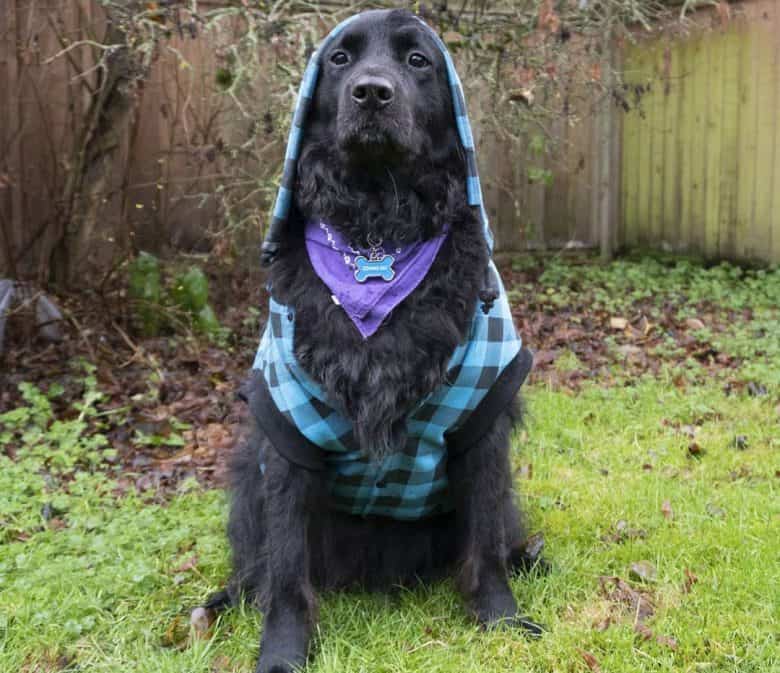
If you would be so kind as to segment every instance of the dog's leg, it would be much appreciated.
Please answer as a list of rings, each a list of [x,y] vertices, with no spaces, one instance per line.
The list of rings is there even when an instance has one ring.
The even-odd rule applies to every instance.
[[[541,633],[540,626],[517,616],[517,604],[508,583],[509,535],[518,531],[507,531],[506,506],[514,506],[511,500],[511,472],[508,455],[509,437],[512,425],[512,418],[507,411],[499,416],[490,432],[449,466],[449,474],[455,506],[461,553],[461,565],[458,581],[459,588],[478,621],[486,627],[507,623],[521,626],[535,634]]]
[[[260,602],[264,615],[264,622],[257,673],[286,673],[305,664],[311,635],[316,615],[316,600],[311,580],[309,542],[308,537],[311,511],[320,491],[320,478],[316,474],[292,464],[271,449],[267,455],[264,511],[265,531],[265,567],[267,575]]]
[[[529,573],[533,571],[545,574],[551,571],[551,566],[543,555],[544,539],[540,536],[528,537],[526,527],[521,512],[517,509],[511,492],[507,494],[504,508],[505,524],[509,555],[508,561],[511,572],[520,573]]]
[[[268,441],[258,428],[254,427],[250,436],[236,447],[230,461],[230,479],[231,501],[228,525],[228,535],[231,546],[233,571],[227,586],[209,596],[205,603],[199,607],[208,611],[210,620],[229,607],[236,605],[244,598],[248,601],[255,601],[266,578],[264,553],[265,543],[264,500],[265,482],[261,470],[259,457],[267,452]]]

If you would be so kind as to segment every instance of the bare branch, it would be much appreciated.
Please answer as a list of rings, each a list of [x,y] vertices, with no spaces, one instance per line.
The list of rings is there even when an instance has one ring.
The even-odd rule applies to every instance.
[[[80,40],[69,45],[44,61],[43,64],[47,65],[67,54],[74,49],[85,46],[90,46],[106,53],[107,55],[124,47],[124,44],[113,44],[105,45],[93,40]]]

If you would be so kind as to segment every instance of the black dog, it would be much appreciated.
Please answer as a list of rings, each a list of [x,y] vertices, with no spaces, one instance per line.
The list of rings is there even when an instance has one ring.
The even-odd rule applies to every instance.
[[[480,216],[467,202],[463,149],[459,141],[443,55],[415,17],[404,11],[378,11],[361,14],[322,55],[322,67],[298,162],[295,196],[282,250],[270,270],[269,283],[275,300],[295,309],[295,359],[351,421],[360,447],[376,461],[403,448],[408,411],[445,381],[448,359],[467,334],[482,289],[489,261]],[[376,588],[425,581],[456,572],[459,588],[476,619],[486,627],[507,621],[539,634],[539,626],[520,617],[508,581],[508,571],[529,561],[522,550],[525,534],[513,497],[508,452],[510,431],[520,415],[517,401],[488,396],[474,414],[482,418],[481,429],[446,464],[453,511],[411,522],[382,517],[361,518],[335,511],[330,505],[326,473],[289,458],[305,442],[282,415],[269,411],[268,394],[261,376],[251,381],[249,399],[256,422],[251,440],[237,451],[232,467],[232,507],[228,526],[235,570],[228,588],[212,597],[206,606],[217,610],[246,596],[256,600],[265,617],[257,672],[285,672],[305,663],[316,612],[315,589],[357,586]],[[449,234],[422,283],[391,313],[377,333],[364,340],[312,268],[303,240],[303,224],[312,219],[325,220],[351,241],[364,244],[369,235],[392,241],[427,240],[448,228]]]

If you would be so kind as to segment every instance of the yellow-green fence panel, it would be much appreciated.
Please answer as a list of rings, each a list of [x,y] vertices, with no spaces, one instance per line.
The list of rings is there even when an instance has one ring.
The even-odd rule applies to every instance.
[[[726,258],[780,263],[780,40],[780,2],[745,3],[741,17],[724,27],[694,29],[687,37],[642,40],[626,48],[623,70],[633,108],[622,121],[621,241],[626,247],[643,246],[697,254],[710,258]]]

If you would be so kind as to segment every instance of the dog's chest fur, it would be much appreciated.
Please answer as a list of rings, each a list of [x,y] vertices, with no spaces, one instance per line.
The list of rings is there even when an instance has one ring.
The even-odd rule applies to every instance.
[[[278,301],[296,309],[294,355],[306,372],[322,386],[332,404],[352,420],[355,438],[362,447],[377,459],[401,447],[405,440],[405,417],[417,403],[444,382],[448,360],[454,350],[465,338],[477,303],[487,257],[480,223],[469,206],[453,209],[449,235],[425,279],[390,315],[376,333],[365,340],[343,310],[332,301],[329,290],[314,272],[303,245],[297,245],[274,266],[271,276],[273,292]]]

